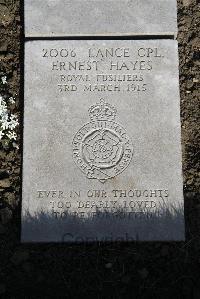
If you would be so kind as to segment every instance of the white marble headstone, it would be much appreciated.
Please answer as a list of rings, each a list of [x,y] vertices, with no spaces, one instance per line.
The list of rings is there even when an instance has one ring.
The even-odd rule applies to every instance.
[[[58,37],[91,35],[92,36],[104,36],[149,35],[177,35],[177,0],[41,0],[25,0],[25,37]]]
[[[22,242],[65,242],[153,240],[184,240],[183,187],[182,177],[179,84],[177,42],[173,40],[150,40],[142,41],[120,40],[101,40],[97,41],[87,40],[47,40],[43,41],[28,41],[25,45],[25,82],[24,127],[23,186],[22,221]]]

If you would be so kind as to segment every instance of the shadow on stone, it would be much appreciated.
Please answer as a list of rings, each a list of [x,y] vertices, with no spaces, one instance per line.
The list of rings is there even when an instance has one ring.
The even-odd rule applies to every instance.
[[[185,240],[184,221],[184,209],[181,207],[162,208],[162,210],[152,212],[133,212],[125,213],[122,209],[114,212],[102,211],[96,211],[95,215],[87,218],[81,218],[76,215],[71,214],[65,211],[62,218],[56,218],[53,212],[48,214],[42,211],[34,216],[26,212],[22,219],[22,242],[67,242],[71,243],[106,242],[119,242],[142,241],[180,241]]]

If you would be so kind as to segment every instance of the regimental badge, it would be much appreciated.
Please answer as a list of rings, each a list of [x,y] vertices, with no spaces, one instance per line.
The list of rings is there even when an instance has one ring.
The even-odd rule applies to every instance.
[[[72,142],[73,148],[73,158],[76,164],[88,179],[96,179],[103,183],[121,173],[127,168],[131,161],[133,154],[133,145],[124,128],[114,121],[117,113],[117,109],[102,99],[101,99],[99,103],[90,107],[89,110],[89,114],[91,122],[84,125],[76,134]]]

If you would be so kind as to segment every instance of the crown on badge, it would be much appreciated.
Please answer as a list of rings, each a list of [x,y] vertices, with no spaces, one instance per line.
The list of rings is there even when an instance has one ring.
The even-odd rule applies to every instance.
[[[111,105],[105,102],[104,99],[101,99],[100,102],[95,105],[91,106],[89,109],[89,113],[91,121],[110,121],[114,120],[117,112],[116,108],[115,108]]]

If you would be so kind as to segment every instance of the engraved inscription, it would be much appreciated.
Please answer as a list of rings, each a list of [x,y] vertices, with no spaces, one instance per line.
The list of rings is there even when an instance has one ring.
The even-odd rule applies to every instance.
[[[109,189],[106,191],[103,189],[91,190],[93,189],[77,190],[38,190],[36,194],[37,200],[48,200],[49,204],[49,212],[57,219],[65,219],[69,214],[75,217],[77,216],[85,219],[89,217],[95,218],[112,217],[125,218],[130,220],[134,218],[143,217],[151,217],[165,205],[168,200],[170,195],[168,189],[160,188],[155,189],[150,189]]]
[[[161,61],[164,59],[163,50],[157,47],[139,47],[135,49],[127,47],[113,47],[107,48],[91,47],[87,49],[84,52],[72,47],[73,48],[47,48],[42,50],[42,57],[50,62],[50,68],[56,80],[55,82],[59,93],[77,93],[75,92],[92,93],[145,93],[151,89],[151,81],[149,75],[156,67],[157,61]]]
[[[101,99],[99,103],[90,107],[89,112],[91,122],[84,125],[77,133],[74,138],[72,143],[73,149],[73,157],[76,164],[89,179],[97,179],[103,183],[107,180],[112,178],[124,171],[131,161],[133,153],[133,145],[124,128],[114,121],[117,112],[116,108],[107,103]]]

